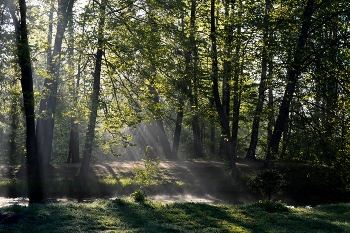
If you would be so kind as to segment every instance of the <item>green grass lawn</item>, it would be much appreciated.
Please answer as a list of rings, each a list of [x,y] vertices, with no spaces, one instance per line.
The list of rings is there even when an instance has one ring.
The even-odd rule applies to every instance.
[[[29,207],[21,206],[15,206],[0,208],[0,212],[3,219],[0,225],[0,232],[130,232],[229,232],[286,233],[303,232],[307,233],[314,232],[321,233],[338,232],[350,232],[350,204],[341,204],[327,205],[311,208],[288,208],[280,203],[265,202],[246,205],[216,205],[196,203],[179,203],[167,204],[149,201],[138,203],[130,199],[117,199],[112,201],[104,200],[97,200],[91,203],[78,203],[72,202],[57,204],[36,204]],[[4,215],[9,217],[4,219]]]

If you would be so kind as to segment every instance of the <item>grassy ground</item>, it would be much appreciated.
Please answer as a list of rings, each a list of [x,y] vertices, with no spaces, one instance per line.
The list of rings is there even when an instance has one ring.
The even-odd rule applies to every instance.
[[[72,202],[41,205],[37,204],[29,207],[19,206],[0,208],[0,232],[110,232],[224,232],[269,233],[296,233],[300,232],[311,233],[350,232],[350,204],[343,204],[327,205],[311,208],[289,208],[280,203],[265,202],[246,205],[218,205],[198,203],[180,203],[166,204],[159,202],[147,201],[143,203],[138,203],[130,199],[96,200],[91,203],[80,203]]]
[[[255,173],[263,168],[263,161],[254,161],[239,159],[237,165],[240,177],[237,181],[232,181],[227,164],[217,161],[160,161],[160,163],[147,163],[140,161],[132,161],[116,162],[105,164],[91,164],[90,177],[87,187],[83,188],[77,176],[80,164],[55,164],[44,171],[44,194],[46,198],[90,198],[121,197],[128,196],[142,185],[148,196],[162,196],[161,201],[165,202],[165,199],[173,199],[177,201],[198,201],[198,199],[206,199],[212,203],[219,204],[248,204],[264,198],[251,192],[247,185],[248,180],[253,177]],[[318,171],[312,170],[309,165],[277,164],[278,168],[285,177],[288,184],[283,193],[272,197],[290,205],[302,206],[344,202],[350,202],[350,193],[340,193],[322,179],[325,175],[324,168]],[[0,197],[25,197],[27,192],[26,172],[24,167],[14,167],[2,165],[0,169]]]
[[[246,189],[246,183],[243,179],[239,182],[233,182],[224,163],[212,161],[163,161],[158,164],[151,164],[139,161],[118,162],[106,164],[92,164],[90,171],[90,177],[86,192],[82,194],[82,188],[76,176],[79,170],[79,164],[55,164],[45,172],[44,186],[46,198],[77,198],[81,195],[85,196],[84,198],[94,197],[96,198],[128,196],[142,185],[148,196],[153,196],[180,197],[186,195],[194,196],[198,198],[204,198],[209,196],[217,203],[221,203],[242,204],[256,200],[249,190]],[[26,180],[25,176],[26,172],[21,167],[13,169],[10,177],[8,171],[9,167],[2,167],[0,173],[0,196],[9,197],[21,197],[26,196],[27,188]],[[243,170],[256,169],[246,164],[241,164]]]

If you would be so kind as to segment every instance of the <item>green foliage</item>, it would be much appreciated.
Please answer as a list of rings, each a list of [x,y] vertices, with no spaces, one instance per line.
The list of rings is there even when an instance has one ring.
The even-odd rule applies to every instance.
[[[142,203],[144,203],[146,201],[147,197],[146,193],[144,193],[146,192],[140,189],[139,189],[137,190],[133,193],[132,192],[131,196],[135,202]]]
[[[287,212],[290,210],[286,205],[286,204],[279,201],[263,200],[261,200],[257,203],[255,203],[248,206],[255,208],[258,208],[262,210],[270,213],[283,212]]]
[[[263,196],[267,196],[269,201],[271,200],[271,196],[278,193],[281,193],[283,189],[286,185],[286,181],[284,179],[283,175],[278,172],[277,170],[271,169],[266,169],[257,173],[248,183],[248,185],[252,191],[252,192],[259,193]]]
[[[134,166],[135,174],[135,178],[136,182],[140,185],[140,188],[146,187],[151,185],[155,185],[159,182],[157,177],[159,170],[159,165],[160,161],[157,157],[157,159],[142,159],[143,164],[143,168],[142,166]]]

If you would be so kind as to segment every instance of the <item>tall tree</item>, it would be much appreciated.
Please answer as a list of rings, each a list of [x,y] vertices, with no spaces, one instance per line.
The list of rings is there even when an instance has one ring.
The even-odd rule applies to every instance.
[[[47,96],[40,101],[39,116],[37,123],[36,133],[37,141],[38,154],[40,158],[43,165],[48,165],[52,151],[52,145],[54,125],[54,118],[56,110],[57,98],[58,81],[60,66],[60,56],[62,47],[62,43],[67,25],[69,17],[71,17],[74,1],[75,0],[58,0],[58,19],[57,28],[53,50],[48,59],[48,65],[49,69],[48,72],[50,77],[45,79],[43,93],[47,92]]]
[[[93,84],[93,91],[91,95],[91,109],[89,117],[88,125],[83,153],[83,157],[81,165],[80,170],[79,176],[86,182],[87,176],[88,178],[88,173],[91,157],[93,146],[94,139],[95,135],[95,129],[98,109],[99,103],[99,98],[101,78],[102,60],[103,53],[104,49],[104,36],[105,18],[106,4],[106,0],[102,0],[100,4],[100,12],[98,28],[97,49],[96,54],[95,67],[93,77],[94,77]]]
[[[20,19],[18,21],[15,10],[15,6],[11,4],[10,9],[15,28],[16,39],[17,43],[17,55],[21,73],[21,83],[23,98],[24,110],[26,122],[26,137],[27,167],[28,190],[29,200],[30,203],[37,203],[43,201],[43,194],[41,181],[39,161],[38,158],[36,144],[35,127],[34,100],[33,81],[30,48],[28,40],[27,17],[27,8],[25,0],[19,0],[18,3],[20,15]]]
[[[220,98],[219,94],[218,75],[218,65],[217,52],[216,31],[215,8],[215,0],[211,0],[211,8],[210,13],[211,17],[211,32],[210,34],[212,50],[212,84],[213,82],[212,88],[214,100],[218,114],[220,119],[221,125],[225,134],[225,140],[226,154],[229,162],[230,168],[231,166],[232,177],[236,179],[238,176],[238,171],[236,167],[236,156],[234,153],[233,143],[229,127],[229,123],[226,117]]]
[[[191,80],[189,88],[191,93],[190,98],[191,110],[193,115],[192,118],[192,129],[194,144],[194,157],[199,158],[204,157],[203,151],[203,147],[200,135],[199,113],[198,112],[199,106],[198,98],[199,78],[200,78],[198,74],[199,58],[195,32],[196,32],[196,20],[197,0],[191,0],[190,17],[190,28],[189,43],[190,47],[189,49],[192,60]]]
[[[259,87],[258,92],[258,98],[255,110],[254,116],[251,133],[251,138],[249,147],[245,158],[251,159],[255,159],[256,145],[257,147],[259,128],[260,120],[263,108],[265,97],[266,84],[268,64],[268,60],[270,59],[268,55],[269,45],[269,35],[270,37],[269,28],[269,18],[270,10],[272,7],[270,0],[265,0],[265,4],[264,27],[262,49],[261,55],[262,59],[261,66],[261,75]]]
[[[73,163],[78,163],[79,161],[79,136],[78,125],[76,117],[72,116],[70,120],[70,127],[71,127],[69,139],[69,149],[68,154],[67,163],[70,163],[70,161]],[[75,64],[73,63],[74,49],[74,22],[72,18],[69,21],[68,30],[69,34],[68,39],[68,62],[71,64]],[[78,70],[78,72],[75,80],[74,75],[70,75],[72,80],[69,84],[70,93],[73,97],[73,100],[74,108],[77,106],[78,102],[78,98],[77,89],[79,88],[80,82],[80,73]],[[76,112],[71,114],[76,115]]]
[[[285,89],[284,95],[279,110],[278,116],[276,120],[272,137],[268,146],[268,150],[266,156],[266,167],[273,167],[274,163],[273,162],[278,152],[279,145],[284,127],[289,114],[290,106],[291,101],[292,101],[299,75],[304,64],[305,60],[303,55],[305,54],[305,46],[310,32],[309,31],[310,29],[312,16],[314,12],[314,0],[308,0],[304,9],[302,17],[302,23],[295,50],[294,51],[292,64],[289,66],[287,74],[287,83]]]
[[[236,41],[234,58],[233,81],[234,82],[233,89],[233,98],[232,125],[232,136],[233,152],[236,157],[237,157],[238,138],[239,124],[240,110],[241,104],[240,77],[242,73],[242,65],[240,61],[241,59],[240,55],[241,51],[242,43],[242,27],[241,23],[237,24],[236,32],[237,30]],[[241,19],[243,12],[243,2],[240,0],[238,0],[238,8],[237,19]]]

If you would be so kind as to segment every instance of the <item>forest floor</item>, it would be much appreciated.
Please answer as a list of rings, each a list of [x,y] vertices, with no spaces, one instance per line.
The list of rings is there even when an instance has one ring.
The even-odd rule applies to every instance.
[[[237,165],[240,176],[236,182],[231,178],[227,164],[217,161],[162,161],[149,169],[145,169],[146,163],[141,161],[126,161],[97,164],[92,164],[90,168],[90,176],[89,191],[84,194],[84,199],[127,197],[141,187],[145,191],[148,198],[164,203],[177,202],[195,202],[219,204],[248,204],[265,198],[251,192],[247,185],[248,180],[258,171],[263,168],[263,161],[254,161],[239,159]],[[80,164],[55,164],[44,171],[44,184],[46,197],[54,199],[63,198],[69,200],[78,198],[80,189],[77,179]],[[307,193],[300,183],[304,182],[300,168],[292,170],[281,169],[288,177],[293,179],[292,183],[297,183],[288,187],[282,194],[275,195],[273,198],[289,205],[300,206],[339,202],[340,198],[336,197],[330,198],[326,196]],[[25,169],[6,166],[0,166],[0,196],[11,197],[25,196]],[[147,185],[141,183],[136,176],[137,170],[143,171],[144,181]],[[157,168],[156,174],[152,176],[148,174],[153,168]]]

